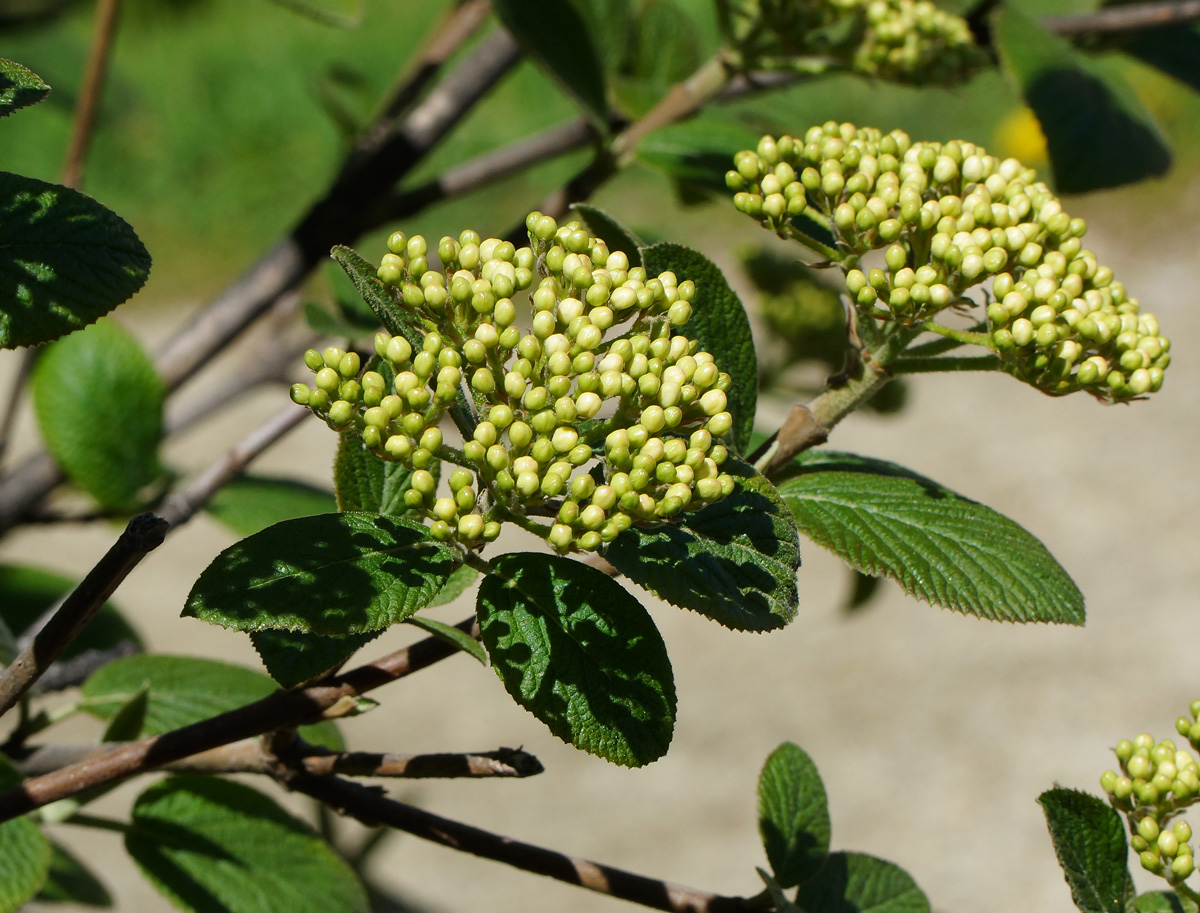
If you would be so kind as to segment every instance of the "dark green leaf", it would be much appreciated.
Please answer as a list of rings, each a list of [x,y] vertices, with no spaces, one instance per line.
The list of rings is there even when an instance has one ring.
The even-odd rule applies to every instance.
[[[670,742],[675,719],[676,699],[672,671],[662,638],[646,610],[612,578],[589,566],[567,558],[533,553],[516,553],[498,557],[479,588],[478,611],[483,641],[492,664],[512,698],[548,726],[554,735],[579,748],[625,766],[642,766],[664,755]]]
[[[144,691],[147,699],[142,736],[156,735],[186,726],[259,700],[279,689],[267,675],[246,668],[210,660],[157,654],[133,656],[115,660],[94,673],[82,686],[83,710],[108,722],[134,697]],[[300,729],[309,741],[325,743],[336,736],[336,728],[328,722]]]
[[[367,513],[340,513],[308,517],[281,522],[224,550],[201,575],[190,592],[183,614],[244,631],[279,629],[338,636],[378,630],[400,621],[427,605],[445,582],[453,568],[453,551],[430,538],[426,527],[414,522]]]
[[[0,913],[12,913],[20,908],[35,895],[45,881],[50,863],[51,853],[50,844],[37,825],[27,816],[0,823]],[[0,791],[17,785],[22,781],[19,773],[4,756],[0,754]]]
[[[405,620],[405,623],[412,625],[456,647],[475,658],[482,664],[487,665],[487,656],[483,648],[477,640],[455,626],[446,624],[420,615],[415,615]]]
[[[795,903],[807,913],[930,913],[929,901],[907,872],[892,863],[861,853],[835,853],[828,856],[824,864],[813,877],[799,886]]]
[[[10,348],[47,342],[88,325],[139,291],[149,273],[151,258],[131,227],[122,219],[87,196],[70,189],[31,178],[0,172],[0,282],[0,347]]]
[[[809,878],[822,864],[829,849],[831,828],[825,789],[813,760],[798,746],[789,742],[781,745],[767,758],[758,783],[758,813],[760,834],[775,878],[782,887],[791,887]]]
[[[145,728],[149,699],[148,689],[143,688],[131,696],[108,720],[100,742],[131,741],[140,737]]]
[[[46,881],[36,896],[36,901],[43,903],[69,903],[109,909],[113,904],[112,898],[105,886],[80,860],[59,844],[52,842],[49,869]]]
[[[18,650],[15,636],[9,627],[2,613],[0,613],[0,664],[7,666],[12,663],[20,651]]]
[[[367,910],[365,891],[350,867],[302,822],[281,809],[274,801],[251,787],[216,777],[178,776],[159,782],[142,793],[133,806],[131,829],[126,834],[124,846],[153,885],[179,908],[194,913],[354,913]]]
[[[1133,908],[1136,913],[1197,913],[1200,909],[1200,905],[1173,892],[1161,891],[1163,892],[1150,892],[1142,894],[1137,897]]]
[[[383,633],[383,629],[343,636],[329,636],[295,631],[275,630],[252,631],[249,635],[252,643],[271,677],[283,687],[290,688],[322,677],[331,670],[338,668],[360,648]]]
[[[1181,82],[1195,91],[1200,91],[1200,66],[1196,65],[1200,57],[1200,32],[1195,27],[1181,26],[1168,26],[1161,28],[1144,30],[1134,33],[1129,40],[1121,45],[1121,50]]]
[[[678,244],[663,242],[642,249],[643,259],[648,275],[656,275],[668,270],[674,272],[679,280],[691,279],[696,287],[691,320],[679,331],[690,338],[698,340],[702,349],[711,353],[720,369],[730,375],[733,382],[728,394],[728,407],[733,419],[731,447],[737,454],[744,455],[752,432],[757,398],[757,364],[754,343],[745,309],[717,266],[700,253]]]
[[[378,279],[377,268],[351,248],[339,245],[332,249],[331,256],[342,268],[364,300],[379,319],[384,328],[392,335],[402,335],[419,350],[424,333],[416,322],[416,318],[407,311],[388,288]]]
[[[323,307],[313,302],[306,302],[303,308],[304,319],[308,326],[321,336],[328,337],[345,337],[353,339],[370,339],[378,328],[378,322],[371,314],[371,325],[367,328],[361,327],[339,315],[334,315]]]
[[[1037,115],[1046,139],[1057,189],[1064,193],[1077,193],[1118,186],[1165,173],[1171,165],[1171,155],[1153,119],[1118,73],[1082,55],[1063,39],[1047,31],[1035,21],[1007,5],[998,9],[992,20],[995,44],[1005,71]]]
[[[1077,907],[1084,913],[1124,913],[1135,892],[1127,864],[1128,850],[1124,825],[1121,816],[1104,801],[1081,791],[1056,788],[1040,794],[1038,801],[1043,809],[1056,854]]]
[[[786,896],[782,885],[769,873],[760,867],[756,867],[756,871],[764,883],[772,901],[774,913],[805,913]]]
[[[56,574],[25,566],[0,565],[0,615],[14,636],[19,637],[52,606],[76,586],[74,581]],[[143,645],[141,639],[111,602],[106,602],[79,636],[67,648],[62,658],[70,659],[87,650],[109,650],[124,642],[131,643],[140,649]]]
[[[599,129],[606,129],[608,118],[605,77],[596,43],[584,19],[571,3],[560,0],[492,0],[492,8],[503,24],[525,51],[554,77],[582,108]]]
[[[37,75],[15,62],[0,58],[0,117],[4,117],[23,107],[37,103],[46,97],[51,89]]]
[[[644,114],[667,93],[672,86],[692,75],[702,65],[703,41],[694,21],[687,11],[672,0],[643,0],[637,11],[636,19],[625,43],[626,52],[623,62],[613,80],[617,96],[625,110],[637,118]]]
[[[652,527],[634,525],[614,539],[605,553],[606,558],[634,582],[678,606],[697,611],[732,629],[760,631],[781,628],[795,616],[798,604],[796,571],[800,563],[798,535],[788,509],[770,483],[748,465],[731,459],[722,468],[738,481],[734,493],[674,522]]]
[[[779,485],[780,494],[793,511],[801,533],[840,556],[861,573],[895,578],[908,593],[933,604],[993,620],[1082,624],[1084,620],[1083,596],[1068,575],[1037,539],[1007,517],[892,463],[831,451],[813,450],[801,455],[793,465],[793,476]]]
[[[717,115],[707,114],[663,127],[645,136],[637,145],[637,155],[641,161],[673,177],[704,188],[722,196],[730,195],[724,175],[731,169],[734,155],[742,149],[754,149],[761,135],[738,123]]]
[[[328,490],[295,480],[254,476],[242,476],[223,486],[205,506],[206,512],[241,536],[250,536],[278,522],[337,510],[336,498]]]
[[[452,572],[446,582],[429,604],[431,606],[438,606],[447,604],[451,602],[472,586],[479,575],[477,571],[464,564]]]
[[[333,471],[338,510],[345,512],[363,511],[393,516],[402,516],[411,512],[404,502],[404,494],[410,486],[412,472],[400,463],[379,459],[362,445],[361,436],[341,431]]]
[[[105,319],[48,347],[38,360],[32,376],[32,392],[39,425],[48,449],[73,483],[97,500],[104,507],[119,511],[133,511],[142,503],[141,490],[161,476],[158,447],[162,432],[164,387],[153,365],[136,341],[116,323]]]
[[[272,1],[318,23],[344,28],[354,28],[361,24],[364,12],[363,0],[274,0]]]
[[[583,219],[593,235],[602,239],[611,251],[620,251],[626,254],[631,267],[642,265],[641,250],[642,243],[635,235],[604,211],[585,203],[574,203],[570,208],[573,214]]]

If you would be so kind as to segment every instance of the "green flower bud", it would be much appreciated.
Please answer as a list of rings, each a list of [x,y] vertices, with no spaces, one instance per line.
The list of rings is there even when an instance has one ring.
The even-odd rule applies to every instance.
[[[458,538],[462,541],[469,542],[478,540],[484,536],[485,521],[480,514],[467,514],[459,518],[457,526]]]

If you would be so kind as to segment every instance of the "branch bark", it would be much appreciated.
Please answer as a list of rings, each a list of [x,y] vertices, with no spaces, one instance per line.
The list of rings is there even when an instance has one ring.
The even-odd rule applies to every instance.
[[[1158,2],[1148,2],[1104,8],[1093,12],[1045,17],[1041,19],[1041,24],[1050,31],[1066,37],[1081,35],[1121,32],[1132,32],[1200,21],[1200,0],[1158,0]]]

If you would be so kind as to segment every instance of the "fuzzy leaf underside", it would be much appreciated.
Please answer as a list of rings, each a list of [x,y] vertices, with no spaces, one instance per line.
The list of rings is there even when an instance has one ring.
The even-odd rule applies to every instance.
[[[127,222],[91,198],[69,188],[0,171],[0,347],[7,348],[45,343],[91,324],[138,291],[148,278],[151,262],[149,254]]]
[[[895,578],[908,593],[933,604],[992,620],[1083,624],[1084,618],[1083,596],[1069,576],[1036,538],[1005,516],[891,463],[833,451],[813,450],[796,459],[789,478],[778,486],[781,495],[792,511],[802,534],[843,558],[860,573]]]
[[[1043,809],[1056,854],[1076,905],[1082,913],[1124,913],[1134,897],[1134,887],[1127,863],[1128,851],[1125,828],[1121,816],[1104,801],[1081,791],[1056,788],[1042,793],[1037,800]]]
[[[69,478],[104,507],[116,511],[133,511],[141,505],[140,491],[161,475],[158,450],[162,429],[165,388],[152,362],[133,337],[112,320],[102,320],[49,346],[38,359],[32,375],[32,392],[38,423],[47,448]]]
[[[831,835],[831,825],[825,788],[813,760],[794,743],[783,743],[767,758],[758,783],[758,814],[760,835],[775,878],[782,887],[791,887],[807,879],[819,868],[829,850]]]
[[[808,913],[931,913],[928,899],[906,871],[892,863],[862,853],[838,852],[829,855],[814,876],[799,886],[796,898],[797,905]]]
[[[515,701],[548,726],[552,734],[576,747],[624,766],[642,766],[665,754],[673,732],[676,704],[673,674],[662,638],[646,610],[612,578],[589,566],[564,557],[532,553],[513,553],[495,559],[480,588],[477,608],[483,643],[494,668]]]
[[[782,627],[795,617],[799,599],[795,573],[800,565],[799,538],[789,510],[771,484],[748,465],[730,458],[721,469],[734,475],[737,483],[734,493],[668,524],[651,527],[631,526],[609,545],[604,556],[629,579],[675,605],[701,613],[735,630],[765,631]]]
[[[427,605],[445,583],[453,567],[453,551],[430,538],[426,527],[410,521],[375,514],[354,512],[312,516],[281,522],[224,550],[197,579],[182,614],[243,631],[278,629],[341,636],[377,630],[398,622]]]
[[[199,776],[174,776],[152,786],[140,795],[133,806],[131,825],[125,836],[125,847],[151,883],[176,906],[191,913],[359,913],[368,909],[364,888],[349,866],[304,823],[288,814],[272,800],[251,787],[222,778]]]
[[[19,109],[39,102],[47,96],[51,87],[30,70],[12,61],[0,57],[0,118],[7,116]]]
[[[732,416],[731,449],[738,454],[745,454],[753,431],[758,382],[756,352],[746,311],[717,266],[697,251],[668,241],[642,248],[642,256],[648,276],[656,276],[666,270],[673,271],[680,282],[689,279],[695,283],[696,293],[692,301],[692,317],[678,332],[699,341],[701,349],[710,352],[720,370],[731,375],[732,385],[727,395],[728,409]]]

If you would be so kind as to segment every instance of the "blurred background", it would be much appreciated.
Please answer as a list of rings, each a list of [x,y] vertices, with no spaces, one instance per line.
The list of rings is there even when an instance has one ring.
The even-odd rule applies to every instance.
[[[756,833],[755,781],[764,757],[782,740],[799,742],[816,760],[830,794],[835,848],[870,852],[906,867],[938,910],[1070,909],[1070,896],[1055,862],[1035,796],[1056,783],[1095,792],[1116,740],[1147,730],[1162,738],[1200,691],[1196,489],[1200,372],[1189,353],[1200,343],[1200,300],[1194,270],[1200,209],[1198,98],[1159,72],[1122,58],[1114,61],[1161,126],[1177,158],[1165,178],[1064,200],[1065,209],[1089,220],[1088,242],[1175,342],[1163,391],[1148,401],[1108,408],[1082,396],[1055,401],[998,374],[915,377],[887,401],[839,425],[829,446],[895,461],[1012,517],[1044,541],[1088,597],[1085,629],[995,625],[911,601],[889,581],[854,608],[855,580],[839,559],[803,543],[800,618],[787,630],[763,636],[728,632],[700,617],[648,601],[671,649],[681,706],[671,754],[642,771],[624,771],[562,745],[506,696],[492,672],[460,656],[374,695],[383,706],[343,726],[349,745],[369,750],[458,751],[522,745],[545,763],[546,773],[525,781],[393,782],[390,793],[452,818],[614,865],[721,893],[756,894],[762,854]],[[148,286],[114,316],[152,351],[291,227],[329,183],[349,146],[442,10],[441,3],[365,0],[362,25],[348,30],[318,24],[266,0],[127,0],[83,189],[130,221],[156,260]],[[671,239],[697,248],[721,264],[753,316],[764,376],[758,423],[768,433],[824,374],[819,343],[825,292],[789,272],[799,256],[734,211],[729,200],[638,163],[607,184],[592,201],[647,239]],[[724,106],[707,116],[714,135],[798,132],[831,118],[909,131],[916,139],[965,139],[1039,167],[1046,156],[1037,122],[994,70],[953,89],[907,89],[847,76],[822,79]],[[0,168],[55,181],[63,162],[95,12],[91,3],[0,0],[0,55],[29,67],[54,88],[47,102],[0,123]],[[619,903],[394,834],[374,857],[371,872],[396,909],[609,910]],[[166,540],[114,597],[151,649],[260,666],[245,636],[177,617],[193,579],[237,535],[203,514]],[[532,63],[521,63],[407,180],[413,186],[454,164],[576,115],[572,104]],[[388,231],[503,234],[588,160],[581,151],[351,243],[377,261]],[[293,375],[251,393],[165,446],[172,471],[194,475],[278,408],[288,384],[306,374],[297,357]],[[112,544],[116,525],[23,526],[0,542],[0,560],[78,576]],[[54,835],[95,864],[120,910],[168,910],[120,850],[120,836],[62,827]],[[254,471],[326,486],[337,437],[312,420],[265,455]],[[200,398],[260,357],[272,339],[261,330],[230,349],[180,395]],[[689,15],[696,56],[665,62],[685,74],[717,48],[715,16],[705,0],[675,0]],[[29,408],[21,409],[9,465],[41,446]],[[331,272],[316,273],[299,301],[329,308],[337,290]],[[127,785],[103,800],[104,812],[121,816],[143,784]],[[10,391],[21,355],[0,351],[0,390]],[[1080,3],[1014,3],[1035,16],[1087,7]],[[413,638],[397,630],[363,650],[370,658]],[[453,622],[471,613],[471,591],[435,616]],[[75,720],[63,737],[95,737],[98,725]],[[351,844],[362,829],[344,825]]]

